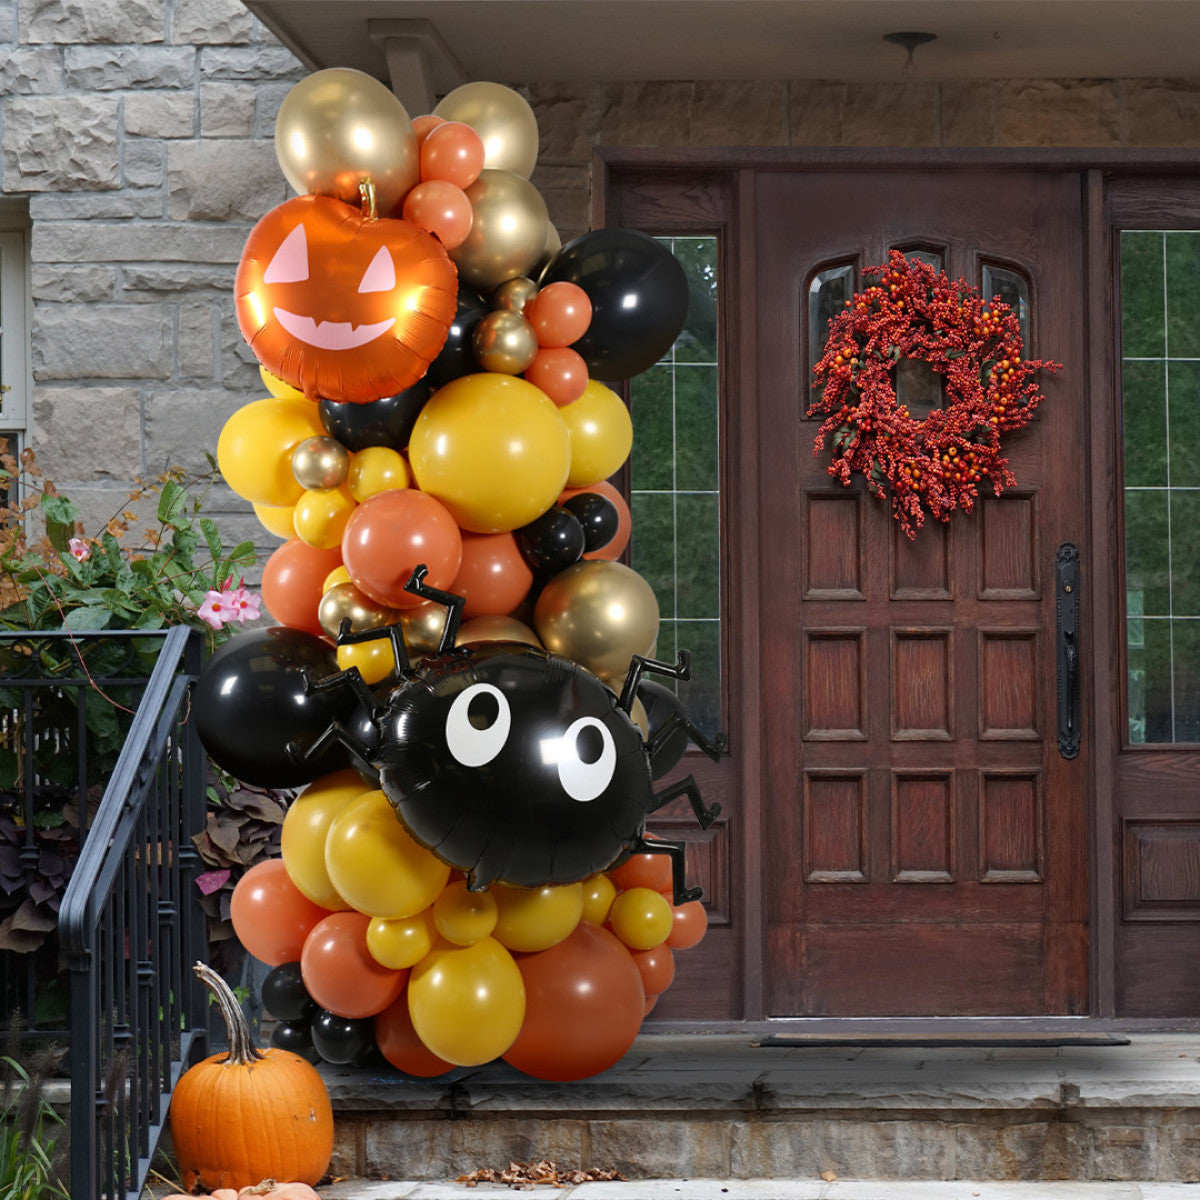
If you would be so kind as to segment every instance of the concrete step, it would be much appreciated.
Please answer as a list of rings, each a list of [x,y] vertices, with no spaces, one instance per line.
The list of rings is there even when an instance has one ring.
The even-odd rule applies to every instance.
[[[825,1188],[835,1179],[939,1181],[1148,1181],[1183,1184],[1200,1179],[1200,1036],[1190,1034],[1131,1034],[1127,1045],[1087,1046],[851,1047],[759,1046],[747,1035],[642,1035],[622,1062],[593,1079],[564,1084],[534,1080],[501,1063],[456,1071],[433,1080],[324,1067],[337,1116],[334,1176],[444,1184],[476,1169],[547,1159],[564,1169],[614,1168],[630,1180],[811,1181]],[[578,1184],[579,1200],[629,1200],[623,1184]],[[442,1193],[413,1192],[424,1200]],[[1200,1187],[1186,1193],[1200,1200]]]

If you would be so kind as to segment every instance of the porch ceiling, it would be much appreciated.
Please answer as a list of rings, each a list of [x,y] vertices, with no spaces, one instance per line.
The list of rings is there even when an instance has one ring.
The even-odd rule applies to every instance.
[[[511,84],[561,80],[812,79],[919,81],[1006,78],[1170,77],[1196,75],[1200,40],[1200,4],[1176,0],[588,0],[244,0],[247,6],[311,67],[353,66],[386,81],[405,63],[423,61],[429,82],[439,95],[465,80],[484,79]],[[934,33],[937,40],[918,48],[908,68],[904,49],[883,39],[896,30]]]

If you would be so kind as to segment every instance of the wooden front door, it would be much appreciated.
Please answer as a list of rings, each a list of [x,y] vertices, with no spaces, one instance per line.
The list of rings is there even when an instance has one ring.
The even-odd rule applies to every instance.
[[[1085,585],[1088,573],[1081,188],[1078,174],[999,169],[762,171],[754,186],[758,388],[758,564],[761,611],[766,1016],[1071,1015],[1088,1009],[1088,904],[1087,737],[1073,759],[1060,754],[1056,691],[1056,551],[1066,542],[1079,548]],[[1046,398],[1033,422],[1004,441],[1018,485],[942,525],[930,519],[910,543],[884,505],[857,481],[847,489],[827,475],[828,451],[812,455],[818,421],[806,418],[812,366],[821,353],[830,298],[862,286],[864,269],[884,262],[891,247],[935,258],[951,278],[995,288],[1026,306],[1027,356],[1060,360],[1064,370],[1040,378]]]

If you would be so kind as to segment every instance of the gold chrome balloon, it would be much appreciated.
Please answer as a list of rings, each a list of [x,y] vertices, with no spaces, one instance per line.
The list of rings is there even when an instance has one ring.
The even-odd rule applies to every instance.
[[[450,254],[462,280],[471,287],[487,292],[516,277],[525,275],[540,256],[545,245],[548,216],[545,202],[535,187],[522,177],[505,170],[485,169],[466,192],[474,214],[471,232]]]
[[[649,584],[629,567],[602,559],[578,562],[555,575],[542,591],[535,606],[534,627],[546,650],[575,661],[607,681],[625,677],[633,654],[649,655],[658,635],[659,611],[657,600]]]
[[[349,619],[353,632],[378,628],[396,619],[394,611],[371,600],[352,583],[342,583],[334,586],[324,593],[318,605],[318,621],[323,631],[331,638],[337,638],[342,620]]]
[[[484,145],[484,169],[494,168],[512,172],[527,179],[532,172],[537,158],[539,139],[536,117],[529,103],[513,89],[493,82],[477,81],[465,84],[450,92],[434,109],[434,114],[448,121],[460,121],[472,127],[480,136]]]
[[[532,629],[522,622],[512,617],[495,615],[486,615],[473,618],[461,623],[456,641],[458,646],[474,642],[508,641],[523,643],[540,649],[542,645]]]
[[[430,601],[412,609],[401,611],[399,622],[402,628],[405,645],[412,659],[434,653],[438,648],[446,625],[447,611],[445,606]]]
[[[492,293],[491,302],[493,309],[501,310],[510,310],[518,314],[523,312],[527,303],[538,292],[538,286],[530,277],[518,276],[503,283]]]
[[[531,276],[536,280],[540,280],[550,264],[562,249],[562,243],[560,235],[552,223],[548,223],[547,237],[542,252],[530,272]]]
[[[333,196],[358,209],[360,201],[359,184],[367,177],[373,182],[380,216],[398,215],[407,192],[419,181],[419,149],[409,116],[398,98],[383,84],[363,72],[347,68],[331,68],[308,75],[289,91],[279,110],[274,133],[277,158],[287,181],[298,193]]]
[[[514,375],[520,374],[531,365],[539,349],[536,332],[528,320],[519,313],[500,308],[485,315],[475,329],[472,341],[475,357],[485,371]]]
[[[349,451],[339,442],[329,436],[313,436],[303,440],[293,448],[291,461],[293,474],[304,489],[315,491],[326,491],[339,487],[346,482],[351,460]]]

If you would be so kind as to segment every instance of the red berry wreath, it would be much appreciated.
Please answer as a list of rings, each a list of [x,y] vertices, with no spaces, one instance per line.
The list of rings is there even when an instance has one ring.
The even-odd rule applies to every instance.
[[[996,496],[1016,482],[1000,449],[1000,435],[1028,423],[1042,396],[1032,377],[1038,370],[1059,370],[1062,363],[1024,359],[1017,315],[998,297],[989,303],[963,280],[952,282],[928,264],[892,250],[888,264],[867,271],[880,282],[855,295],[831,322],[823,354],[813,371],[819,394],[808,410],[808,416],[826,415],[813,447],[816,456],[829,436],[834,454],[828,472],[848,486],[854,473],[864,474],[869,491],[884,499],[890,490],[893,514],[911,540],[927,512],[944,523],[955,508],[971,512],[981,484],[990,482]],[[920,420],[898,403],[894,382],[895,364],[906,358],[922,360],[942,377],[946,404]]]

